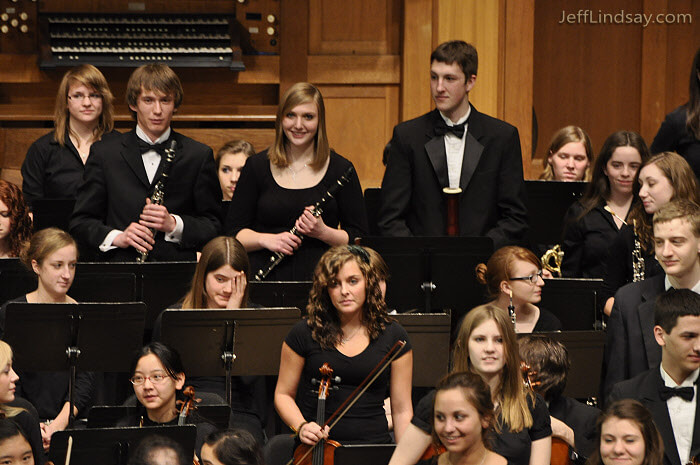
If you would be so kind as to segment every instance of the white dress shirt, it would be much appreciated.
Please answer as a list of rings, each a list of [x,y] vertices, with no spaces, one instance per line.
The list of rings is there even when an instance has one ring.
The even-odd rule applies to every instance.
[[[695,383],[700,372],[699,368],[693,372],[679,385],[667,374],[662,365],[660,365],[661,376],[666,386],[674,388],[679,387],[692,387],[696,393],[691,401],[687,401],[680,397],[676,396],[670,397],[666,402],[677,448],[681,464],[689,463],[693,435],[697,401],[697,387]]]
[[[465,131],[461,139],[451,132],[447,132],[444,137],[449,184],[449,188],[459,188],[467,133],[468,126],[465,123]],[[440,112],[441,116],[447,125],[451,127],[466,122],[471,112],[471,106],[469,106],[467,113],[454,124],[450,119]]]

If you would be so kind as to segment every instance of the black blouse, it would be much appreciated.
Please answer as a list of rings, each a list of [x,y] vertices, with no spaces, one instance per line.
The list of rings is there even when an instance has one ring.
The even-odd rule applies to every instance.
[[[650,150],[653,155],[665,151],[672,151],[677,153],[684,157],[693,170],[696,176],[700,178],[700,141],[693,134],[689,132],[686,126],[686,122],[687,114],[686,105],[682,105],[666,116],[659,129],[651,145]]]
[[[290,230],[306,206],[315,205],[335,182],[345,173],[352,163],[334,152],[331,152],[329,166],[323,179],[314,187],[302,189],[289,189],[281,187],[273,178],[266,150],[249,158],[243,169],[230,206],[224,230],[225,234],[235,236],[240,230],[247,228],[260,233],[270,233],[275,234]],[[362,191],[357,173],[353,171],[349,183],[340,189],[335,197],[326,202],[322,216],[324,223],[330,227],[340,227],[348,233],[350,244],[357,237],[365,235],[368,228]],[[316,263],[329,246],[320,240],[306,237],[302,244],[292,256],[286,257],[272,272],[266,280],[310,280]],[[272,251],[264,249],[248,253],[253,273],[263,268],[267,268]]]
[[[84,165],[78,152],[66,131],[65,146],[60,146],[54,137],[55,132],[53,131],[36,140],[29,148],[21,168],[21,172],[23,179],[22,190],[26,201],[30,206],[34,200],[43,198],[58,199],[75,198],[77,189],[82,181]],[[112,131],[103,135],[101,140],[106,140],[120,135],[117,131]]]

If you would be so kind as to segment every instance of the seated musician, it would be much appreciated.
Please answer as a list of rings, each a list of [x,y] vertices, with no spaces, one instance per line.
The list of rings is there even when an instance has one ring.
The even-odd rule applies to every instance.
[[[2,418],[0,415],[0,464],[7,465],[28,465],[43,464],[43,451],[36,451],[29,442],[29,438],[21,426],[10,418]]]
[[[479,375],[469,372],[456,372],[446,376],[437,384],[434,398],[433,413],[431,422],[435,437],[446,451],[437,456],[418,462],[417,465],[444,465],[477,463],[483,465],[506,465],[507,460],[490,449],[489,438],[493,432],[494,408],[489,387]]]
[[[547,153],[543,160],[543,171],[540,175],[539,180],[569,181],[590,181],[590,168],[593,161],[593,153],[589,136],[584,130],[576,126],[567,126],[558,130],[553,136]]]
[[[247,431],[231,429],[224,431],[218,431],[210,434],[206,439],[202,449],[202,461],[203,465],[265,465],[262,453],[261,444],[251,435]]]
[[[515,328],[517,333],[525,333],[549,331],[558,331],[562,329],[561,323],[555,315],[548,311],[535,305],[541,301],[542,288],[545,284],[542,275],[542,265],[540,261],[530,250],[516,246],[507,246],[499,249],[491,256],[486,264],[480,263],[475,270],[478,282],[486,286],[488,296],[492,299],[491,304],[508,314],[510,306],[515,313]]]
[[[248,302],[248,287],[247,276],[251,270],[245,249],[234,237],[220,236],[211,240],[204,246],[193,277],[192,286],[181,302],[170,308],[199,309],[235,309],[256,306]],[[232,418],[232,426],[244,429],[251,433],[261,443],[264,438],[262,427],[267,413],[268,400],[264,376],[233,376],[231,397],[233,413]],[[197,392],[203,391],[215,393],[226,400],[225,377],[189,377],[188,384],[193,386]],[[155,321],[152,336],[153,341],[160,341],[162,332],[162,312]]]
[[[179,78],[170,68],[162,64],[150,64],[137,68],[132,74],[127,85],[127,103],[137,123],[135,130],[122,135],[117,139],[94,144],[85,169],[84,180],[79,189],[70,227],[78,242],[92,253],[102,252],[100,260],[133,261],[142,253],[147,253],[147,259],[157,261],[195,260],[197,251],[218,234],[221,191],[218,183],[212,150],[208,147],[173,131],[170,126],[172,118],[183,99],[183,92]],[[170,170],[163,191],[163,204],[153,203],[151,199],[165,170]],[[169,162],[164,152],[175,141],[174,159]]]
[[[232,200],[241,172],[248,158],[255,154],[252,144],[244,140],[233,140],[224,144],[217,152],[215,156],[215,160],[217,165],[217,171],[224,201],[228,201]]]
[[[700,371],[700,295],[688,289],[677,289],[668,291],[658,297],[654,305],[654,326],[653,330],[655,341],[661,348],[661,361],[648,370],[631,379],[618,383],[613,387],[609,400],[613,401],[626,398],[637,399],[651,411],[651,416],[663,439],[664,448],[663,459],[664,465],[674,465],[692,463],[700,454],[700,403],[697,399],[698,395],[698,378]]]
[[[550,465],[551,435],[550,418],[545,401],[542,397],[525,387],[520,368],[520,360],[516,338],[512,323],[506,312],[492,305],[483,305],[470,310],[461,324],[454,348],[452,371],[468,371],[480,375],[489,386],[494,407],[495,420],[492,444],[494,452],[504,457],[512,465]],[[415,414],[391,458],[390,465],[414,465],[431,444],[434,390],[418,402]]]
[[[313,207],[353,164],[330,149],[326,132],[325,109],[320,91],[310,83],[296,83],[285,92],[278,107],[275,125],[275,141],[270,148],[249,158],[242,171],[224,228],[225,234],[235,236],[245,247],[249,254],[254,273],[269,266],[269,259],[272,253],[280,253],[288,256],[268,275],[267,280],[307,280],[311,278],[315,266],[322,254],[331,246],[353,243],[355,238],[364,235],[368,228],[360,181],[355,170],[350,174],[348,183],[323,205],[322,216],[313,216]],[[306,238],[302,244],[300,237],[290,232],[293,227]]]
[[[189,413],[181,422],[179,416],[179,409],[176,400],[187,401],[181,392],[185,384],[185,375],[180,356],[176,351],[161,343],[156,342],[143,347],[137,354],[132,362],[130,379],[138,402],[139,411],[136,415],[125,418],[119,422],[119,426],[169,426],[181,424],[193,424],[197,426],[197,433],[195,447],[197,456],[200,456],[201,448],[205,438],[217,428],[195,412]]]
[[[596,408],[589,406],[569,397],[563,395],[570,365],[567,348],[560,342],[542,335],[530,335],[519,338],[518,342],[521,359],[530,366],[529,375],[533,390],[542,396],[548,405],[552,427],[552,437],[562,439],[578,456],[577,463],[583,463],[591,454],[595,446],[595,425],[600,411]]]
[[[54,122],[55,130],[41,137],[31,145],[22,164],[21,171],[23,181],[22,188],[25,199],[30,206],[34,200],[45,198],[54,199],[75,198],[78,187],[81,182],[92,144],[101,140],[117,140],[120,134],[114,130],[113,102],[114,98],[103,74],[95,67],[89,64],[83,64],[67,71],[64,75],[58,89],[54,112]]]
[[[4,180],[0,180],[0,258],[7,258],[18,257],[22,248],[26,245],[30,238],[32,233],[32,220],[20,190],[16,185]]]
[[[8,302],[38,303],[75,303],[76,301],[67,294],[74,280],[78,255],[76,243],[68,233],[56,228],[47,228],[34,234],[28,246],[21,254],[21,259],[24,265],[36,274],[38,281],[38,289]],[[48,420],[41,425],[44,447],[48,448],[53,432],[65,429],[69,421],[69,404],[68,400],[69,372],[32,372],[18,369],[20,380],[17,386],[16,394],[30,401],[38,411],[39,418]],[[95,377],[92,373],[78,372],[76,379],[74,412],[76,416],[85,413],[91,402],[94,392]],[[0,310],[0,337],[4,337],[6,303]]]
[[[298,441],[311,447],[321,439],[329,438],[344,443],[391,443],[383,406],[386,393],[390,392],[394,432],[397,439],[401,439],[412,414],[411,394],[412,366],[412,354],[406,331],[388,316],[380,288],[376,270],[372,268],[369,255],[359,246],[336,246],[323,255],[317,266],[307,308],[309,316],[295,325],[283,343],[278,381],[275,392],[275,406],[282,420],[296,432]],[[384,371],[330,431],[324,423],[399,341],[406,341],[388,370]],[[340,380],[330,382],[339,388],[329,392],[325,408],[325,417],[317,419],[317,396],[312,392],[315,388],[312,379],[321,379],[319,369],[326,362]]]
[[[184,452],[179,444],[172,439],[164,436],[154,435],[143,439],[138,446],[129,460],[127,465],[191,465],[193,461],[187,459]]]

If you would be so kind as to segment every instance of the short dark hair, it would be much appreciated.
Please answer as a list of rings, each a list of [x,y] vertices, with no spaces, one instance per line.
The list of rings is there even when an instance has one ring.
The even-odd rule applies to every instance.
[[[128,462],[128,465],[156,465],[153,461],[153,454],[159,450],[169,450],[175,453],[179,465],[186,465],[192,462],[192,458],[188,461],[182,448],[177,442],[167,437],[159,435],[152,435],[144,438],[139,444],[134,453]]]
[[[264,461],[261,446],[255,439],[251,433],[241,429],[234,429],[230,430],[221,430],[210,433],[206,438],[204,443],[211,447],[216,459],[225,465],[263,465]]]
[[[662,328],[666,333],[670,333],[677,323],[678,318],[684,316],[700,316],[700,295],[689,289],[672,289],[656,297],[654,305],[654,323]]]
[[[435,61],[448,64],[457,63],[464,73],[467,81],[473,75],[477,75],[478,63],[478,54],[476,48],[472,45],[463,41],[455,40],[442,43],[431,53],[430,60],[431,64]]]
[[[518,340],[520,356],[523,361],[529,365],[531,370],[536,372],[536,385],[532,388],[548,401],[558,397],[562,394],[566,385],[570,363],[567,349],[561,342],[544,335],[526,335]]]
[[[0,444],[6,440],[17,436],[21,436],[23,438],[29,443],[28,435],[25,432],[20,425],[11,418],[6,418],[4,414],[0,413]]]
[[[160,342],[152,342],[138,350],[132,360],[130,371],[130,375],[133,376],[139,361],[142,357],[152,354],[158,358],[164,367],[167,374],[174,379],[181,373],[185,372],[179,353],[174,349],[167,345]]]

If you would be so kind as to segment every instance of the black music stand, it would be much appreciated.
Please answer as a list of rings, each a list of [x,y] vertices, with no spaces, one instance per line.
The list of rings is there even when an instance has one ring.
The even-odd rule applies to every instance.
[[[121,420],[128,417],[137,415],[139,410],[136,406],[94,406],[90,408],[87,420],[87,427],[92,429],[114,427]],[[225,429],[229,426],[231,414],[231,406],[224,404],[219,405],[197,405],[196,411],[201,416],[212,423],[219,429]]]
[[[563,219],[569,207],[582,196],[588,184],[587,182],[571,182],[555,181],[525,180],[526,197],[524,198],[529,220],[529,229],[526,237],[528,243],[541,244],[553,244],[561,242]]]
[[[130,427],[57,431],[52,437],[49,458],[55,465],[65,465],[69,438],[72,437],[72,451],[70,459],[70,465],[125,465],[143,439],[156,435],[168,437],[178,444],[183,448],[186,457],[194,457],[196,434],[196,425],[191,425],[180,426]]]
[[[603,279],[555,278],[545,280],[540,306],[550,311],[560,319],[564,331],[585,331],[601,328],[602,314],[599,309],[603,306],[598,296],[602,289]]]
[[[389,266],[391,277],[387,287],[387,303],[390,308],[395,308],[400,312],[411,311],[419,308],[426,313],[451,309],[452,323],[454,327],[460,317],[473,307],[483,303],[483,287],[477,283],[474,270],[477,263],[486,262],[493,252],[493,242],[491,238],[483,237],[366,237],[361,239],[361,244],[372,248],[380,253]]]
[[[13,347],[15,364],[26,370],[39,371],[70,371],[69,390],[70,417],[69,426],[73,425],[74,385],[77,371],[103,371],[107,367],[114,371],[128,371],[132,353],[142,346],[145,307],[144,303],[109,303],[51,304],[9,303],[6,311],[4,340]]]
[[[277,307],[295,307],[300,309],[303,315],[306,313],[306,306],[308,302],[309,294],[312,285],[312,281],[250,281],[248,286],[250,297],[250,302],[270,308]]]
[[[50,227],[56,227],[69,232],[69,224],[76,200],[74,199],[63,199],[41,198],[32,201],[33,222],[34,230],[37,231]]]
[[[257,309],[219,310],[187,309],[170,309],[163,312],[161,340],[178,351],[189,376],[224,376],[226,381],[226,401],[231,405],[231,375],[278,375],[282,342],[293,325],[299,321],[300,313],[298,308],[263,308]]]
[[[396,446],[393,444],[358,444],[354,445],[347,445],[336,448],[334,456],[334,465],[355,465],[360,464],[383,465],[387,465],[389,462]]]
[[[449,313],[429,314],[415,314],[402,314],[392,315],[408,333],[410,342],[413,349],[413,386],[424,387],[428,386],[433,387],[449,370],[449,357],[451,330],[451,319]]]

